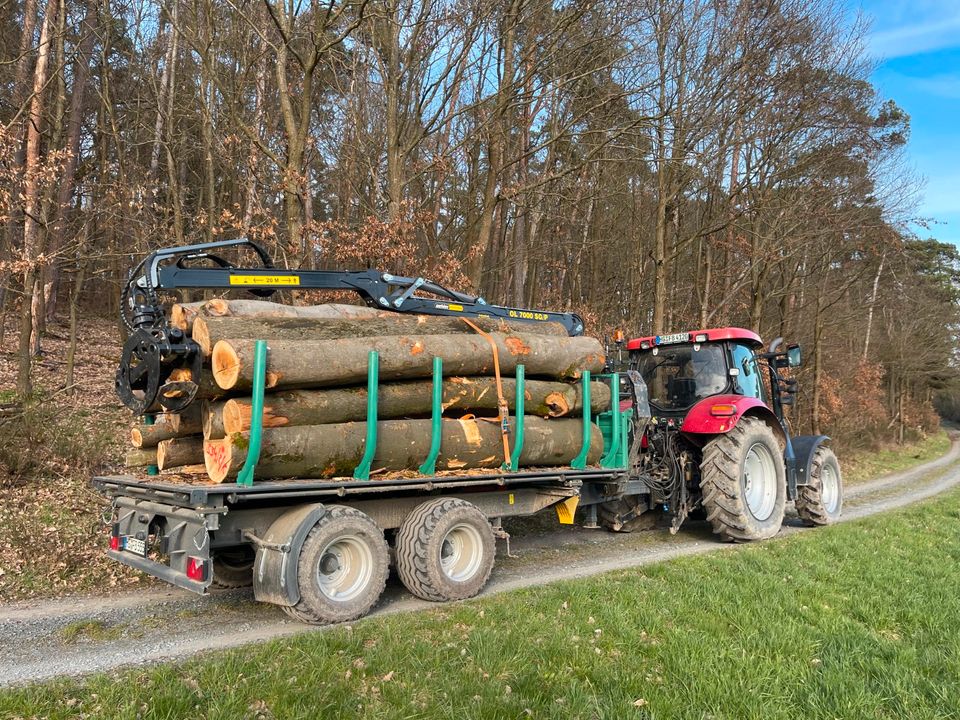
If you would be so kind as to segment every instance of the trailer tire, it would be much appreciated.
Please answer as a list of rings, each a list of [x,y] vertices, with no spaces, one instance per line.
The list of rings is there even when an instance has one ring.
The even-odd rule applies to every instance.
[[[636,531],[653,529],[656,525],[657,519],[655,514],[646,510],[641,511],[637,516],[625,522],[620,519],[625,515],[634,511],[638,505],[646,504],[646,497],[637,495],[626,495],[619,499],[602,503],[598,507],[598,518],[602,526],[612,532],[629,533]]]
[[[702,502],[714,532],[724,541],[743,542],[765,539],[774,536],[782,525],[786,500],[786,475],[780,444],[772,428],[760,418],[744,417],[726,434],[716,436],[704,446],[701,469]]]
[[[217,552],[212,559],[213,576],[211,584],[218,588],[229,589],[248,587],[253,584],[253,567],[257,556],[249,546]]]
[[[798,515],[806,525],[821,526],[835,523],[842,513],[843,490],[842,477],[838,461],[834,453],[829,447],[820,446],[815,452],[811,462],[809,485],[798,487],[795,504]]]
[[[286,613],[299,621],[314,624],[325,624],[349,621],[365,615],[376,603],[384,590],[389,568],[389,551],[382,529],[368,516],[355,508],[331,505],[310,531],[303,544],[297,567],[297,580],[300,598],[294,606],[283,608]]]
[[[457,498],[440,498],[420,504],[405,518],[396,535],[396,565],[399,577],[411,593],[423,599],[434,601],[460,600],[474,596],[482,590],[488,580],[494,564],[496,547],[492,529],[485,515],[473,504]]]

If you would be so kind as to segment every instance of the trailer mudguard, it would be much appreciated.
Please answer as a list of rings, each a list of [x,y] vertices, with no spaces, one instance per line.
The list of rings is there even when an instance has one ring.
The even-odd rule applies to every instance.
[[[830,436],[820,435],[812,435],[808,436],[799,436],[792,438],[792,444],[795,457],[796,479],[797,486],[809,485],[813,458],[818,448],[825,442],[830,440]]]
[[[272,523],[263,538],[250,538],[256,547],[253,588],[256,600],[283,606],[294,606],[300,599],[297,573],[299,559],[306,537],[326,511],[325,506],[319,503],[302,505],[287,511]]]

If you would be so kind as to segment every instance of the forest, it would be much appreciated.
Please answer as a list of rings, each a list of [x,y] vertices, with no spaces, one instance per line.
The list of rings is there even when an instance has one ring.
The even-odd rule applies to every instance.
[[[285,268],[367,268],[425,277],[500,304],[579,312],[597,337],[621,329],[629,336],[734,324],[803,344],[805,360],[791,421],[796,432],[828,433],[849,446],[907,439],[937,428],[936,404],[946,415],[960,415],[956,364],[960,262],[956,246],[937,242],[914,210],[923,185],[904,156],[910,130],[909,113],[872,86],[865,22],[832,0],[264,0],[0,0],[0,334],[17,368],[15,396],[21,401],[43,392],[35,370],[51,323],[69,321],[72,347],[89,317],[115,317],[126,272],[145,254],[160,247],[246,236],[264,245]],[[59,385],[72,386],[72,352]]]

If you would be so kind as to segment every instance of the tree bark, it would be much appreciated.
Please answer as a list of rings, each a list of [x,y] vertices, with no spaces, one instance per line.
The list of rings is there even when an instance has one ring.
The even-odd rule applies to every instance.
[[[218,401],[204,400],[202,404],[201,417],[202,415],[202,431],[204,439],[208,440],[221,439],[226,435],[224,424],[224,409],[226,401]]]
[[[299,341],[314,341],[350,338],[426,334],[436,335],[453,334],[476,334],[475,330],[465,323],[461,318],[423,315],[404,315],[388,312],[380,312],[376,316],[354,319],[307,318],[303,317],[272,319],[198,316],[193,323],[192,337],[200,346],[205,357],[210,357],[214,346],[219,341],[239,338]],[[470,321],[487,332],[509,333],[513,332],[542,334],[566,338],[568,334],[560,323],[546,322],[540,323],[512,322],[489,318],[477,318]]]
[[[290,391],[265,395],[263,426],[267,428],[325,424],[365,420],[367,412],[367,391],[362,387],[307,391]],[[525,383],[525,412],[542,417],[558,417],[582,413],[582,393],[580,385],[532,380]],[[383,384],[378,391],[378,419],[391,419],[429,415],[431,411],[431,381]],[[443,412],[474,411],[496,411],[499,405],[495,379],[486,377],[473,378],[451,377],[443,381]],[[222,436],[250,430],[253,402],[248,398],[233,398],[224,403],[222,413]],[[591,406],[594,413],[609,410],[610,396],[608,385],[595,381],[591,386]],[[515,410],[515,380],[505,378],[501,383],[511,411]]]
[[[486,339],[476,335],[416,335],[312,341],[295,341],[279,340],[270,342],[266,382],[268,388],[299,388],[357,384],[366,380],[369,351],[378,351],[380,358],[380,381],[431,377],[433,357],[443,357],[445,373],[452,375],[489,375],[494,373],[493,353]],[[518,363],[524,364],[528,375],[558,378],[578,378],[584,369],[599,373],[603,369],[604,357],[600,341],[587,337],[559,337],[495,333],[490,336],[497,344],[501,373],[512,375]],[[242,339],[220,340],[214,347],[212,357],[213,377],[223,390],[245,391],[252,386],[254,341]]]
[[[366,434],[366,423],[342,423],[338,424],[268,429],[264,431],[260,459],[254,475],[259,478],[301,477],[306,478],[342,477],[351,475],[363,456]],[[441,450],[437,465],[437,470],[462,470],[500,467],[504,461],[502,439],[499,423],[476,420],[443,420]],[[567,465],[581,451],[582,425],[577,419],[547,420],[529,416],[525,421],[525,440],[519,462],[522,467]],[[378,471],[399,471],[416,469],[428,455],[431,439],[431,420],[390,420],[378,423],[377,451],[372,465]],[[237,433],[219,441],[205,441],[204,446],[205,463],[211,480],[221,482],[236,475],[246,459],[248,439]],[[599,428],[593,424],[588,462],[596,463],[602,454],[603,442]]]
[[[204,442],[202,438],[196,437],[186,437],[184,438],[175,438],[162,441],[157,445],[157,466],[161,470],[190,465],[204,463]]]
[[[144,449],[133,449],[128,451],[125,456],[124,465],[129,468],[133,468],[144,467],[157,464],[157,453],[155,448],[146,448]]]
[[[259,300],[241,300],[211,299],[203,306],[201,312],[204,316],[219,317],[231,316],[253,318],[350,318],[377,317],[382,311],[365,306],[341,304],[328,304],[308,306],[296,306]]]
[[[202,429],[199,424],[199,414],[196,415],[196,422],[188,415],[186,421],[178,414],[164,413],[157,415],[153,424],[137,424],[131,430],[131,440],[134,447],[141,448],[155,447],[162,441],[170,439],[199,433]]]

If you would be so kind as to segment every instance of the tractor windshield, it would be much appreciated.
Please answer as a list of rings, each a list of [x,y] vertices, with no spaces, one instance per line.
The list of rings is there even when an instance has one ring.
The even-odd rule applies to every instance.
[[[723,392],[728,387],[728,374],[723,345],[705,343],[697,345],[688,344],[660,346],[640,354],[638,368],[647,386],[651,405],[662,411],[685,410],[700,400]]]

